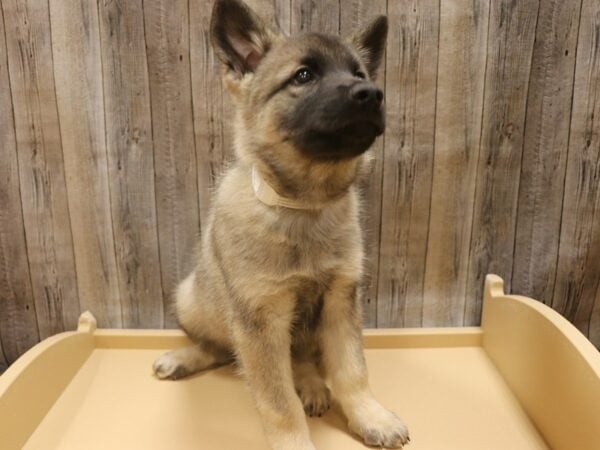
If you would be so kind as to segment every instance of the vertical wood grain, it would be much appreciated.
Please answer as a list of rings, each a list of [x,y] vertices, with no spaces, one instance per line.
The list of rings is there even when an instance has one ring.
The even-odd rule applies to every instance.
[[[527,111],[520,182],[514,262],[511,290],[551,304],[554,285],[559,239],[573,89],[573,81],[581,1],[541,0],[539,10],[527,102]]]
[[[0,365],[13,362],[16,358],[39,340],[39,336],[27,257],[19,184],[18,166],[13,113],[13,106],[9,90],[9,78],[4,26],[5,18],[0,7],[0,147],[2,154],[0,161],[0,336],[2,343]]]
[[[150,85],[154,150],[156,198],[163,296],[165,300],[165,325],[171,327],[177,325],[172,310],[171,294],[177,285],[191,270],[194,262],[192,252],[199,233],[199,222],[197,172],[192,111],[192,100],[190,66],[188,0],[143,0],[148,70]]]
[[[481,145],[478,168],[466,292],[465,325],[479,324],[484,278],[487,273],[496,273],[504,278],[508,290],[510,290],[513,259],[519,181],[523,143],[527,93],[538,8],[538,0],[499,0],[491,3],[487,50],[488,58],[486,73]]]
[[[289,34],[291,29],[291,21],[292,17],[291,8],[292,8],[291,1],[293,0],[245,0],[248,5],[261,17],[264,22],[274,30],[280,30],[285,34]]]
[[[597,345],[600,345],[598,338],[599,323],[590,321],[600,285],[600,125],[598,121],[600,117],[600,4],[593,0],[584,0],[582,6],[578,43],[573,104],[562,222],[558,261],[558,270],[552,306],[565,315],[585,334],[593,335]]]
[[[50,0],[50,14],[57,101],[61,130],[69,207],[73,237],[81,310],[91,310],[101,327],[119,327],[123,325],[112,225],[106,149],[101,57],[97,3],[93,0],[83,0],[79,2],[67,2],[60,0]]]
[[[1,332],[0,334],[0,375],[6,370],[8,366],[8,362],[4,353],[4,351],[2,345],[1,336]]]
[[[341,5],[339,0],[324,0],[317,2],[313,0],[291,0],[291,28],[292,34],[307,32],[331,33],[338,36],[340,29],[340,11]]]
[[[212,193],[227,161],[234,158],[231,135],[232,129],[226,125],[233,119],[233,110],[230,99],[221,80],[221,68],[220,63],[213,50],[211,43],[209,23],[211,15],[211,9],[207,7],[204,0],[190,0],[189,7],[190,37],[191,81],[195,141],[196,149],[198,196],[201,226],[206,221],[211,204]]]
[[[30,0],[26,1],[6,0],[2,4],[7,26],[7,52],[10,74],[10,88],[14,109],[24,226],[27,239],[27,256],[32,274],[31,278],[39,331],[42,339],[62,331],[75,328],[80,310],[79,305],[69,211],[67,200],[62,148],[55,92],[48,6],[47,1]]]
[[[109,183],[111,195],[112,219],[115,239],[117,270],[124,327],[161,327],[163,323],[163,294],[161,285],[154,184],[154,164],[149,86],[144,36],[144,25],[141,0],[130,0],[126,2],[115,2],[102,0],[98,4],[99,8],[106,133]]]
[[[587,335],[591,342],[600,350],[600,285],[599,285],[596,292],[595,298],[593,301],[593,306],[591,315],[590,319],[589,332]]]
[[[270,24],[288,34],[311,31],[349,35],[374,16],[388,11],[390,29],[386,58],[378,83],[386,88],[387,131],[371,150],[375,157],[372,173],[363,183],[365,244],[368,260],[364,291],[365,326],[475,325],[479,321],[482,279],[487,272],[502,274],[511,290],[552,304],[600,347],[600,70],[600,7],[596,0],[454,0],[449,2],[434,0],[248,0],[249,5]],[[92,311],[104,327],[147,327],[174,326],[169,297],[176,284],[189,272],[194,262],[193,247],[210,206],[211,192],[224,166],[232,157],[232,103],[221,84],[219,65],[212,51],[208,34],[211,0],[79,0],[0,0],[0,308],[0,372],[39,339],[74,326],[81,307]]]
[[[377,140],[369,152],[373,158],[369,174],[361,181],[362,207],[361,221],[364,241],[365,259],[365,274],[362,285],[363,299],[363,324],[367,327],[377,327],[377,289],[381,216],[381,207],[383,168],[383,153],[384,141],[383,137]],[[340,33],[343,38],[347,39],[379,15],[385,15],[387,11],[387,0],[354,0],[350,2],[343,2],[340,14]],[[385,58],[380,68],[378,78],[376,82],[380,87],[385,87]]]
[[[277,28],[285,35],[290,35],[292,28],[292,0],[271,0],[274,4],[274,12],[273,19]]]
[[[386,58],[386,97],[387,113],[383,167],[383,186],[377,314],[377,327],[420,326],[422,322],[424,272],[428,230],[433,154],[439,26],[439,2],[434,0],[420,1],[388,2],[388,15],[390,26]]]
[[[441,3],[439,53],[434,161],[431,208],[423,300],[423,326],[462,325],[463,321],[470,240],[481,127],[489,14],[489,1],[461,0]]]

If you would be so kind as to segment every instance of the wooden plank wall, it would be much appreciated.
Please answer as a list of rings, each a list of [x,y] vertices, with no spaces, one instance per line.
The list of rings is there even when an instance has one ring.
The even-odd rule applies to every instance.
[[[488,271],[502,275],[511,291],[537,298],[561,312],[600,347],[600,17],[600,6],[596,0],[447,0],[253,0],[248,2],[274,26],[286,33],[323,31],[347,36],[377,14],[387,14],[390,21],[389,41],[379,81],[386,91],[388,129],[374,146],[372,171],[363,183],[367,264],[363,301],[366,327],[473,325],[480,319],[483,278]],[[169,305],[172,290],[193,265],[191,248],[203,228],[216,180],[232,156],[229,126],[233,106],[223,89],[208,33],[209,0],[134,0],[123,2],[100,0],[0,0],[0,370],[40,339],[74,327],[80,311],[91,309],[103,327],[172,327],[175,322]]]

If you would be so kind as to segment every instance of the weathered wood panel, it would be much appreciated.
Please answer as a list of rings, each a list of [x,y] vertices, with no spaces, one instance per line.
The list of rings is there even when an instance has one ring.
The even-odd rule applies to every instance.
[[[102,57],[102,77],[104,89],[104,96],[109,185],[111,195],[112,219],[116,251],[117,274],[120,288],[123,327],[161,327],[163,323],[163,298],[157,234],[153,152],[149,86],[145,48],[143,15],[139,14],[142,8],[141,0],[124,2],[99,2],[100,30]]]
[[[273,30],[279,30],[288,35],[290,35],[292,15],[292,0],[248,0],[246,3],[263,19],[268,26],[272,27]]]
[[[377,285],[379,266],[379,252],[381,217],[382,183],[384,138],[380,137],[370,150],[372,160],[369,174],[361,182],[361,191],[363,202],[363,209],[361,219],[363,230],[365,257],[365,276],[362,284],[363,324],[367,327],[377,327]],[[345,2],[340,12],[340,34],[345,37],[350,37],[377,16],[387,14],[387,2],[383,0],[370,1],[366,0],[357,0],[350,2]],[[380,87],[385,87],[385,60],[384,58],[376,82]]]
[[[489,2],[485,0],[474,1],[461,0],[441,3],[440,19],[439,68],[437,83],[437,95],[433,179],[423,302],[423,326],[462,325],[464,318],[468,261],[473,212],[473,207],[480,143],[489,13]]]
[[[171,294],[178,282],[190,272],[193,266],[192,250],[199,233],[199,220],[197,178],[197,170],[192,113],[189,37],[189,13],[187,0],[144,0],[143,7],[149,79],[150,83],[154,151],[157,215],[165,320],[166,326],[175,326],[176,322],[171,309]]]
[[[510,290],[513,259],[518,193],[528,85],[538,9],[538,0],[499,0],[491,3],[487,49],[488,58],[486,71],[481,145],[478,168],[466,292],[465,325],[479,324],[484,279],[486,274],[492,272],[502,276]]]
[[[16,358],[39,340],[33,295],[28,264],[19,185],[18,165],[14,127],[13,106],[9,88],[9,77],[5,38],[3,13],[0,7],[0,147],[1,151],[0,166],[0,337],[2,344],[0,359],[0,366],[13,362]]]
[[[62,147],[56,102],[48,8],[48,1],[25,1],[7,0],[2,3],[7,26],[7,52],[10,74],[10,89],[13,101],[24,225],[27,239],[27,253],[30,269],[36,275],[31,278],[40,338],[44,338],[75,326],[79,312],[79,305],[71,230],[66,192]]]
[[[1,334],[0,337],[0,374],[4,372],[7,368],[8,366],[8,362],[4,353],[1,340]]]
[[[293,34],[303,32],[316,31],[326,33],[339,34],[340,30],[340,16],[341,2],[338,0],[323,0],[316,2],[313,0],[291,0],[291,31]]]
[[[191,89],[192,93],[195,143],[196,147],[198,197],[201,226],[206,221],[211,203],[211,196],[217,180],[228,160],[233,158],[233,150],[231,145],[230,130],[226,124],[231,122],[233,113],[228,96],[221,81],[222,68],[213,50],[210,40],[209,27],[211,11],[202,0],[190,0],[189,7],[190,23],[195,24],[190,30]]]
[[[583,332],[592,335],[596,344],[600,346],[599,331],[600,324],[590,322],[600,283],[600,126],[598,122],[600,115],[600,4],[593,0],[583,0],[578,45],[568,158],[558,264],[558,270],[552,305],[572,321]]]
[[[514,263],[512,279],[512,290],[548,303],[552,300],[556,271],[566,164],[573,89],[573,79],[581,2],[576,0],[565,2],[550,0],[542,0],[540,4],[528,92],[527,111],[520,180]]]
[[[597,290],[595,298],[592,301],[593,305],[592,312],[590,317],[589,330],[587,335],[591,341],[596,347],[600,349],[600,289],[600,285]]]
[[[72,229],[81,309],[93,311],[101,327],[119,327],[123,325],[111,215],[109,186],[108,182],[100,42],[97,4],[95,0],[87,0],[79,2],[65,2],[61,0],[50,0],[50,10],[55,82],[64,158],[71,225]]]
[[[514,291],[551,303],[600,346],[600,148],[598,128],[600,6],[596,0],[529,0],[373,1],[249,0],[250,5],[272,25],[287,33],[318,31],[348,36],[375,15],[387,12],[390,22],[389,44],[379,83],[386,88],[388,130],[371,151],[375,158],[371,174],[363,183],[367,262],[364,304],[366,326],[412,326],[477,324],[484,274],[497,271]],[[72,327],[81,308],[91,309],[103,326],[157,327],[175,325],[170,309],[170,292],[194,265],[192,250],[210,207],[211,192],[222,169],[233,156],[231,131],[232,103],[221,82],[219,65],[212,51],[208,31],[211,3],[207,0],[150,0],[114,1],[2,0],[0,30],[0,299],[0,370],[41,337]]]
[[[388,2],[388,16],[390,24],[386,57],[386,94],[387,120],[383,166],[383,182],[378,294],[377,308],[377,327],[421,326],[424,273],[428,231],[432,174],[439,25],[439,1],[428,1]]]

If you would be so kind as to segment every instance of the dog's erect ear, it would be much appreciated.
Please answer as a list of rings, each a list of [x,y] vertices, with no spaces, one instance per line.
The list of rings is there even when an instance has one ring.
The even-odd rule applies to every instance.
[[[351,41],[353,45],[357,50],[366,66],[371,78],[375,78],[384,53],[388,29],[388,21],[386,16],[378,16],[368,24],[351,37]]]
[[[241,0],[216,0],[213,7],[210,27],[213,45],[218,56],[223,63],[227,65],[229,69],[241,75],[255,70],[263,57],[270,48],[273,36],[272,32],[268,29],[260,18]]]

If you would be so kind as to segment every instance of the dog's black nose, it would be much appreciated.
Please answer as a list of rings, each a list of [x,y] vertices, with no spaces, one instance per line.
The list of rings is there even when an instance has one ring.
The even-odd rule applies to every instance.
[[[371,83],[364,82],[355,84],[350,90],[350,95],[353,101],[365,106],[369,105],[377,107],[381,105],[383,98],[383,92]]]

